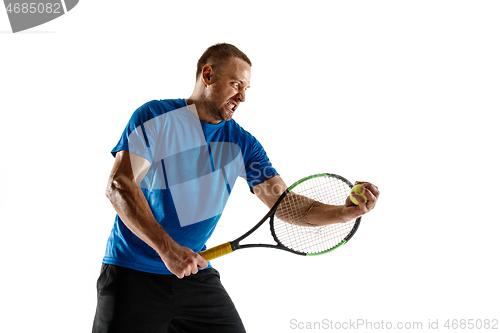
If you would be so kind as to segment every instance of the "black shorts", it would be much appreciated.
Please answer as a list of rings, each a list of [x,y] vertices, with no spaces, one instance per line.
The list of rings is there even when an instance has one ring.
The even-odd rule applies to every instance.
[[[159,332],[165,333],[182,332],[194,333],[201,332],[228,332],[235,333],[246,331],[232,301],[220,281],[219,273],[213,268],[202,270],[196,274],[180,279],[173,275],[153,274],[113,265],[103,264],[100,276],[97,282],[98,302],[92,332],[96,333]]]

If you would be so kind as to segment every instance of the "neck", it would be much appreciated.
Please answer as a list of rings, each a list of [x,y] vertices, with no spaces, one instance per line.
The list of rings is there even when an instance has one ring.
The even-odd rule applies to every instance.
[[[210,112],[209,108],[202,98],[195,98],[193,95],[189,98],[185,99],[187,105],[190,112],[198,119],[203,122],[211,124],[219,124],[222,120],[215,118]]]

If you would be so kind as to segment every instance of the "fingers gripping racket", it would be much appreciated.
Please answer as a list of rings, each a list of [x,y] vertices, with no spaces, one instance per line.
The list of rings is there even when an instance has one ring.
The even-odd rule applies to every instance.
[[[346,243],[355,233],[361,221],[361,217],[344,223],[337,223],[324,226],[316,226],[308,220],[308,214],[315,207],[322,205],[344,205],[353,185],[346,179],[337,175],[325,173],[326,174],[318,174],[303,178],[292,185],[281,195],[275,204],[270,210],[255,226],[242,236],[234,240],[198,253],[208,261],[222,256],[242,248],[264,247],[280,249],[301,255],[317,255],[327,253]],[[276,244],[241,244],[239,243],[269,220],[271,232]]]

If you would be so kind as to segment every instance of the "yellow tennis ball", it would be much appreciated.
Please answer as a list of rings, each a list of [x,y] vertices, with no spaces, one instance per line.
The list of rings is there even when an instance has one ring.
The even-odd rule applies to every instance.
[[[362,192],[362,185],[356,185],[351,189],[351,193],[355,192],[359,194],[364,198],[366,204],[367,201],[367,198],[365,194],[363,193]],[[350,199],[355,205],[359,205],[359,204],[355,197],[352,196],[352,194],[350,195]]]

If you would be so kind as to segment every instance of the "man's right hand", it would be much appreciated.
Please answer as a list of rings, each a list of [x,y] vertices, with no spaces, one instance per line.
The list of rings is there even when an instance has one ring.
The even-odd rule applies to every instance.
[[[170,241],[169,244],[168,249],[159,254],[169,271],[175,275],[180,279],[186,276],[197,273],[199,269],[207,268],[208,262],[204,258],[187,247],[181,246],[174,241]]]

